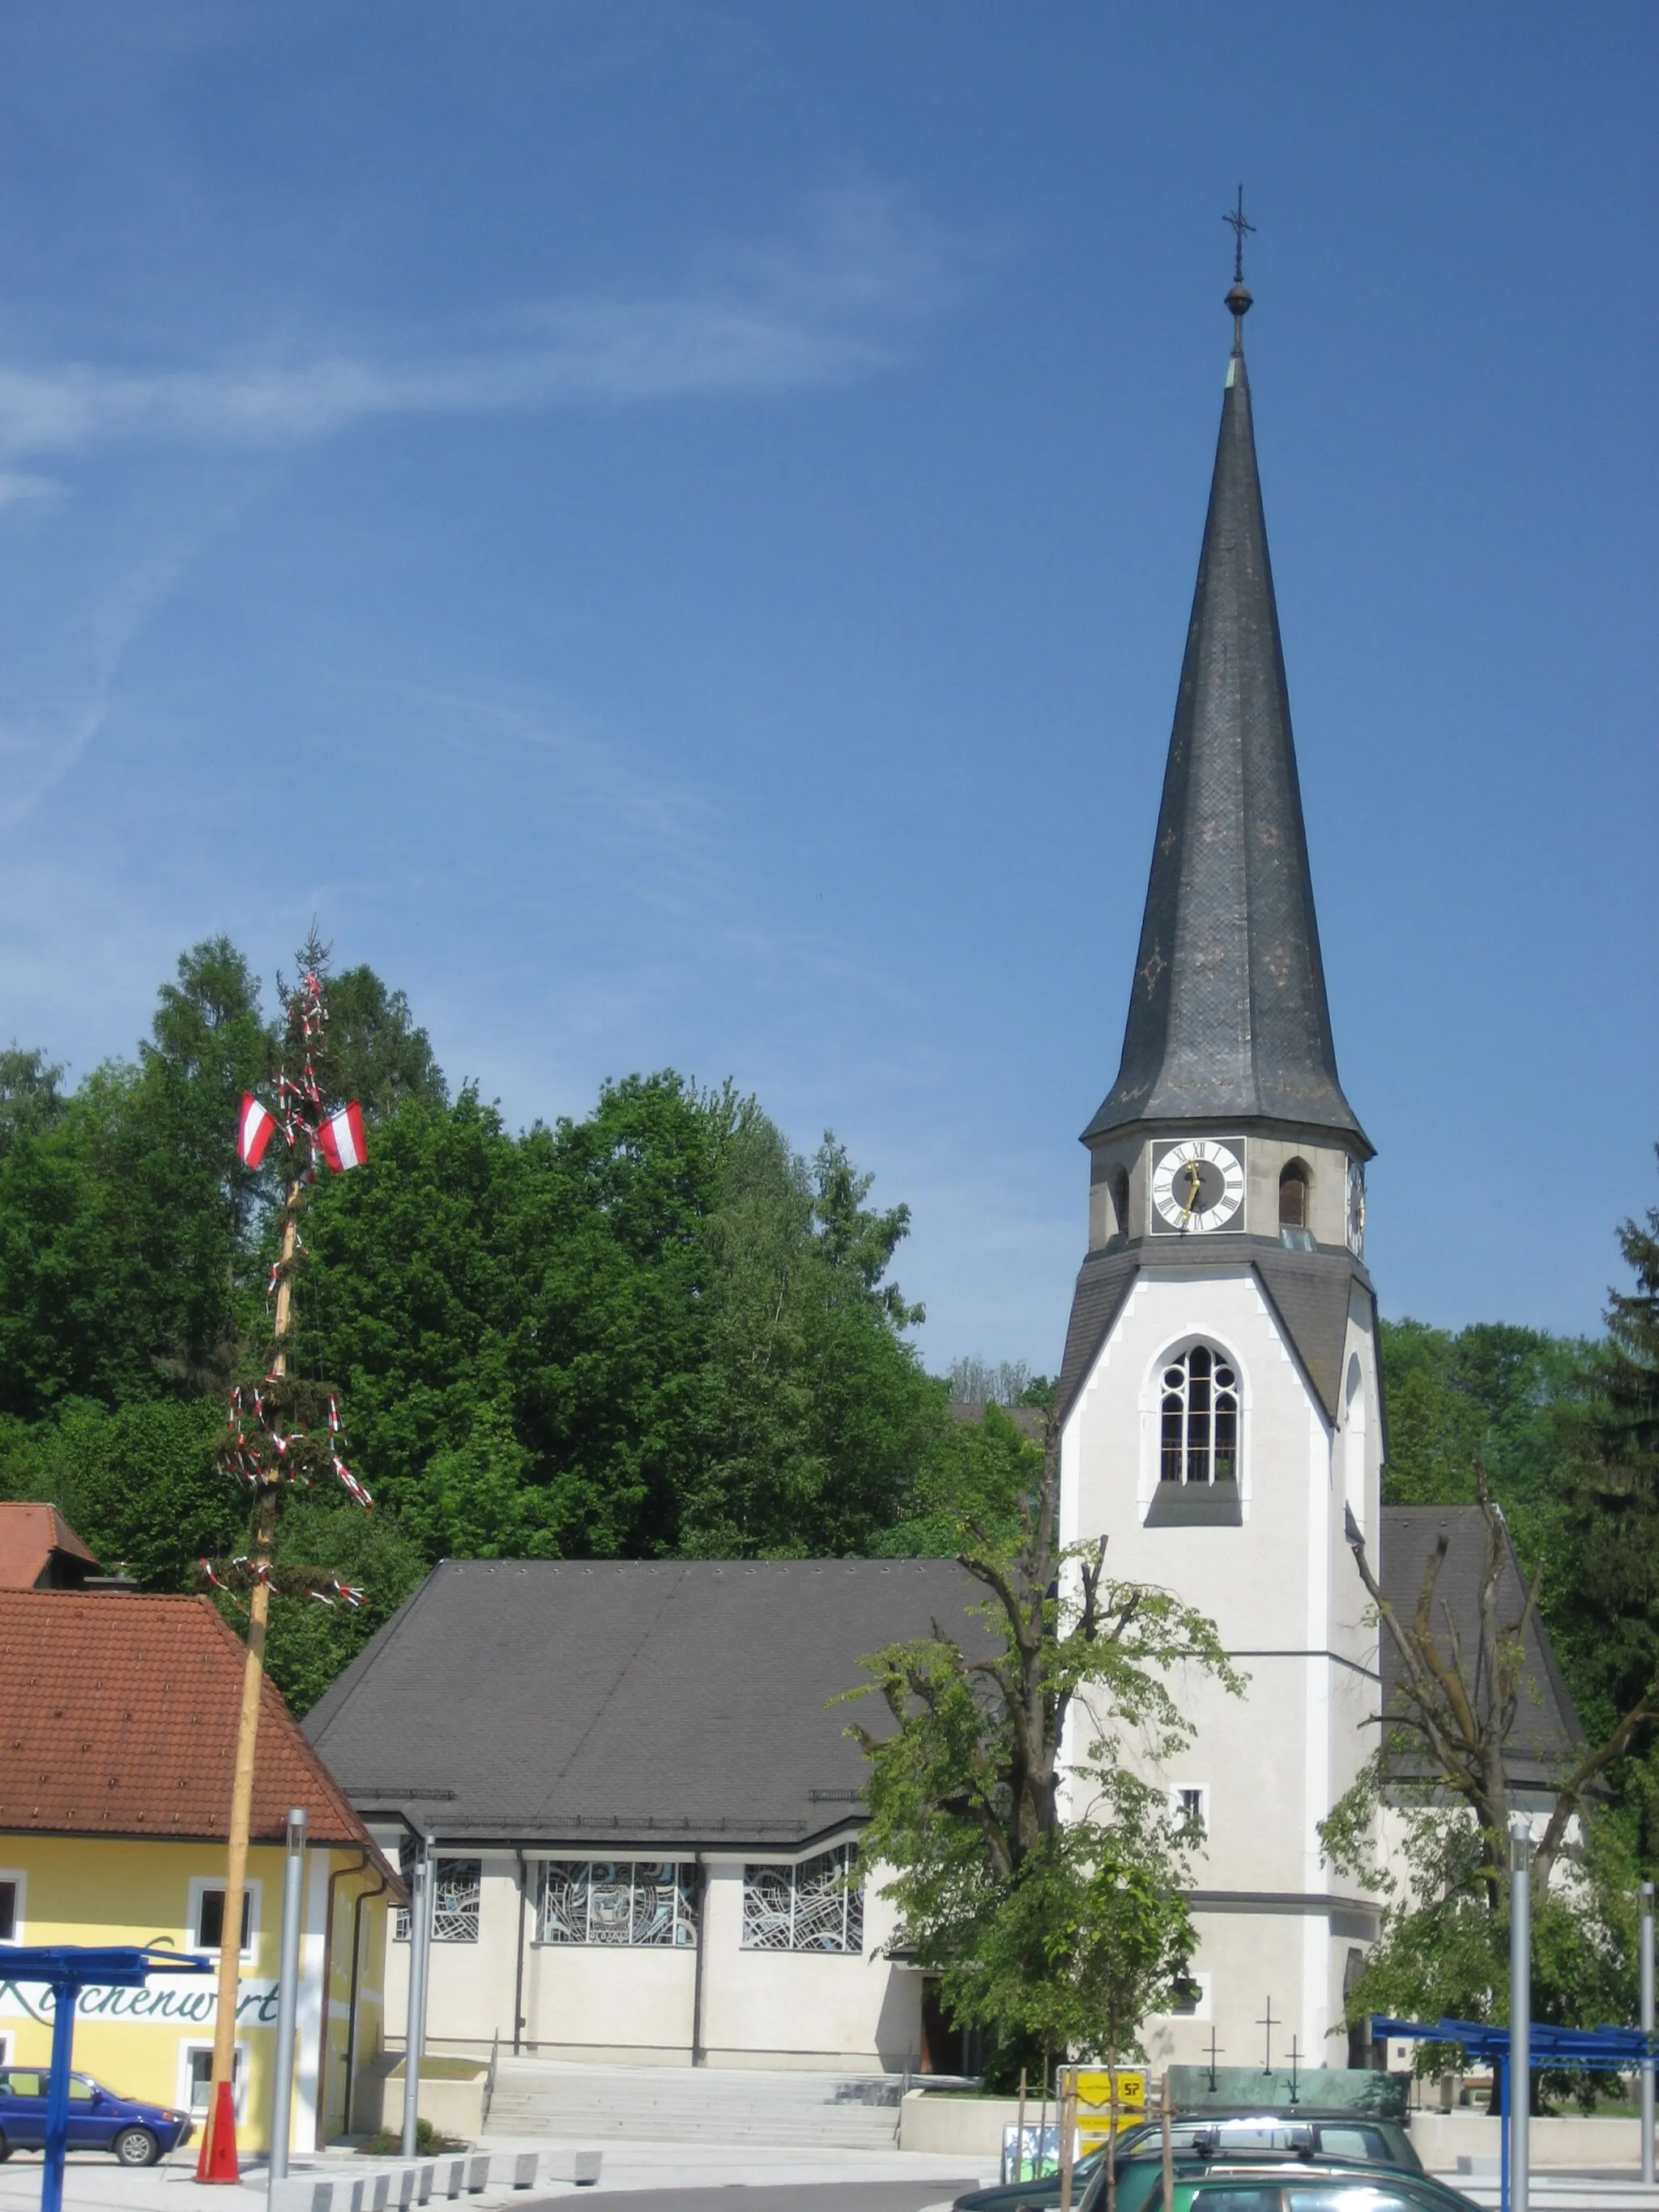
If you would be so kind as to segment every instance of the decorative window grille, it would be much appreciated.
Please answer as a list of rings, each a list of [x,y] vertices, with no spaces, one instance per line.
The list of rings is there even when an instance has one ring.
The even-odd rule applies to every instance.
[[[597,1862],[558,1860],[545,1863],[541,1872],[540,1940],[548,1944],[626,1946],[635,1948],[691,1948],[696,1942],[696,1871],[694,1865],[671,1862]]]
[[[1237,1481],[1238,1470],[1239,1404],[1237,1376],[1225,1355],[1200,1343],[1166,1365],[1162,1382],[1162,1480],[1166,1483],[1201,1484]]]
[[[435,1860],[432,1937],[434,1942],[477,1942],[479,1939],[482,1864],[478,1859],[440,1859]],[[399,1908],[394,1915],[393,1940],[408,1941],[410,1932],[409,1910]],[[413,1884],[413,1853],[402,1869],[405,1881]]]
[[[435,1863],[433,1941],[476,1942],[479,1937],[482,1863],[476,1859],[437,1860]]]
[[[861,1885],[850,1878],[854,1849],[846,1844],[798,1864],[748,1864],[744,1870],[743,1948],[773,1951],[862,1954],[863,1895]]]

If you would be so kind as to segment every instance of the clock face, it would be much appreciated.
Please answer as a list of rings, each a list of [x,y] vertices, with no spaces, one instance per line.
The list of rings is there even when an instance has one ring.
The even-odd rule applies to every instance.
[[[1202,1233],[1225,1227],[1239,1215],[1245,1191],[1242,1141],[1231,1143],[1202,1137],[1167,1146],[1154,1160],[1151,1193],[1155,1211],[1166,1227],[1182,1234]]]
[[[1364,1164],[1352,1160],[1348,1166],[1346,1223],[1346,1236],[1349,1247],[1356,1256],[1363,1256],[1365,1224],[1365,1189]]]

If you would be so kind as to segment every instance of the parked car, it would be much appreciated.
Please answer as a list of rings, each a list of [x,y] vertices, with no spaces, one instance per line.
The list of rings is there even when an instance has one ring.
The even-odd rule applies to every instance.
[[[189,2138],[191,2126],[190,2114],[123,2096],[82,2074],[70,2075],[67,2142],[70,2150],[108,2150],[124,2166],[149,2166]],[[0,2161],[15,2149],[44,2148],[46,2130],[47,2069],[15,2065],[0,2068]]]
[[[1190,2149],[1176,2158],[1172,2212],[1474,2212],[1473,2200],[1419,2171],[1410,2172],[1305,2150],[1288,2157],[1279,2152],[1213,2155]],[[1162,2157],[1142,2154],[1119,2166],[1116,2212],[1159,2212],[1162,2178]],[[1104,2212],[1106,2175],[1103,2160],[1077,2209],[1077,2212]]]
[[[1397,2122],[1365,2117],[1269,2114],[1255,2116],[1182,2115],[1171,2120],[1172,2145],[1179,2156],[1191,2153],[1215,2158],[1231,2153],[1308,2153],[1420,2174],[1424,2169],[1405,2128]],[[1018,2212],[1020,2207],[1047,2212],[1060,2204],[1060,2185],[1057,2174],[969,2191],[956,2199],[953,2212]],[[1118,2163],[1147,2155],[1161,2161],[1161,2123],[1154,2120],[1126,2130],[1119,2136]],[[1095,2152],[1074,2167],[1073,2203],[1077,2208],[1099,2166],[1102,2153]]]

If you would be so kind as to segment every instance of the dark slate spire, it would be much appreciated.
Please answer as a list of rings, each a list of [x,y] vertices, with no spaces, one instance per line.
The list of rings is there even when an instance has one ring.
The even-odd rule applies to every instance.
[[[1139,1122],[1275,1122],[1336,1133],[1371,1150],[1340,1087],[1322,969],[1254,440],[1241,323],[1252,301],[1240,280],[1226,297],[1235,328],[1208,512],[1177,701],[1120,1072],[1084,1141]]]

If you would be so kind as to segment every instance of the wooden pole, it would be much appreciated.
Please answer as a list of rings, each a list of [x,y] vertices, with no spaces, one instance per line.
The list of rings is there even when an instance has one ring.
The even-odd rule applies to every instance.
[[[234,2057],[241,1945],[240,1939],[270,1598],[269,1586],[260,1573],[270,1562],[275,1534],[273,1502],[268,1495],[258,1501],[252,1563],[254,1574],[237,1737],[218,1972],[211,2087],[198,2166],[198,2179],[235,2182],[238,2177],[234,2137]],[[297,1217],[304,1185],[297,1177],[289,1188],[274,1327],[276,1350],[271,1370],[273,1379],[285,1376],[287,1342],[292,1325],[292,1268],[297,1245]],[[233,2133],[228,2144],[222,2139],[228,2120]]]
[[[1024,2152],[1027,2088],[1027,2069],[1022,2065],[1019,2084],[1016,2138],[1016,2163],[1012,2179],[1017,2183],[1025,2179]]]

